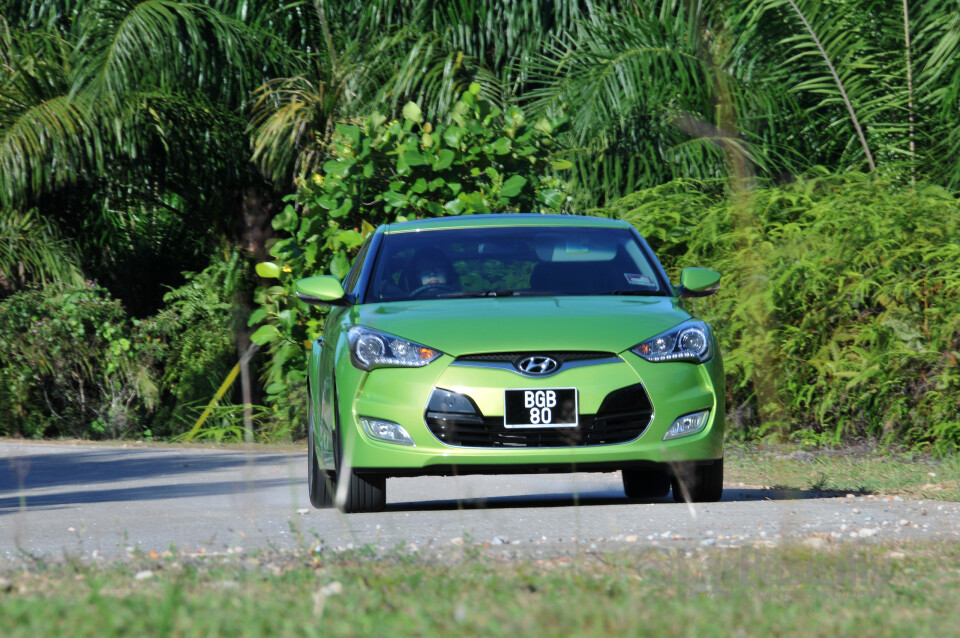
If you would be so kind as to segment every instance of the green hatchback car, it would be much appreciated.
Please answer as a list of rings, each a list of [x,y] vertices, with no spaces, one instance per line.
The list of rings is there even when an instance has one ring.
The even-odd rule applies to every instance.
[[[388,477],[580,471],[621,472],[628,498],[660,498],[672,491],[677,501],[716,501],[721,497],[723,472],[724,378],[720,353],[710,326],[692,316],[681,306],[681,299],[709,295],[718,289],[720,274],[710,270],[688,267],[674,287],[643,237],[627,222],[570,215],[505,214],[439,218],[383,225],[368,237],[344,282],[327,275],[297,281],[296,295],[307,304],[331,306],[323,336],[313,344],[309,364],[308,484],[311,503],[317,508],[336,506],[347,513],[383,510]]]

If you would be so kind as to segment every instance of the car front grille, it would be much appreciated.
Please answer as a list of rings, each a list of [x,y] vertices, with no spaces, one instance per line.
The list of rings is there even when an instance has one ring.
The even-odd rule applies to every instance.
[[[527,352],[518,352],[486,353],[462,355],[457,357],[457,361],[464,362],[497,363],[513,363],[528,356],[545,356],[550,357],[562,363],[566,362],[600,360],[604,360],[617,357],[616,353],[597,351],[545,351]]]
[[[614,391],[607,395],[596,414],[580,414],[578,427],[571,428],[505,428],[503,416],[492,416],[457,414],[428,411],[425,416],[426,424],[439,440],[451,446],[470,447],[500,447],[531,448],[609,445],[631,441],[639,437],[649,425],[653,412],[648,396],[641,383]]]

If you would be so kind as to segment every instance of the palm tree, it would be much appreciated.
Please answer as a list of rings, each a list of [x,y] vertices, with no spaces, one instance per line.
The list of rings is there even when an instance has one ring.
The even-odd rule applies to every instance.
[[[542,111],[564,104],[572,115],[570,149],[581,191],[588,202],[601,202],[676,177],[724,176],[739,161],[749,174],[778,178],[821,165],[838,170],[860,167],[902,179],[920,172],[945,185],[960,185],[958,97],[960,90],[960,25],[956,3],[923,2],[911,15],[908,5],[869,0],[823,3],[810,0],[761,0],[731,4],[664,1],[593,14],[572,37],[558,38],[526,66],[534,88],[525,95]]]
[[[254,154],[262,171],[280,183],[317,169],[325,158],[326,138],[336,120],[378,111],[396,115],[408,100],[423,105],[427,119],[443,117],[470,83],[480,82],[483,98],[503,108],[520,100],[531,86],[531,77],[520,61],[532,57],[554,38],[574,36],[593,20],[595,11],[630,4],[619,0],[598,0],[587,4],[579,0],[560,0],[548,3],[505,3],[500,0],[457,0],[441,3],[418,0],[336,0],[315,3],[313,16],[303,20],[314,27],[304,30],[314,38],[301,43],[300,55],[294,56],[294,72],[266,83],[259,91],[252,124]]]
[[[960,3],[919,2],[911,9],[908,2],[893,3],[876,0],[857,0],[842,4],[812,2],[808,0],[766,0],[760,3],[754,19],[779,31],[780,35],[760,59],[771,80],[793,93],[808,116],[808,125],[800,130],[816,161],[832,168],[861,167],[897,178],[915,181],[919,175],[953,187],[960,183],[960,159],[949,151],[960,148],[960,127],[957,123],[957,96],[960,91]]]
[[[85,97],[70,98],[71,81],[68,72],[73,47],[66,34],[56,31],[39,31],[32,29],[29,24],[11,25],[0,19],[0,124],[0,204],[7,206],[24,203],[48,190],[70,183],[92,166],[104,162],[102,141],[93,136],[98,132],[92,105]]]
[[[164,284],[178,280],[181,271],[205,266],[208,247],[220,235],[235,237],[242,208],[252,199],[268,204],[274,197],[249,163],[245,117],[251,90],[279,66],[284,47],[270,31],[279,8],[260,1],[243,19],[223,11],[225,2],[185,3],[168,0],[80,0],[66,3],[37,0],[27,7],[4,1],[3,14],[17,21],[0,25],[2,73],[0,77],[0,203],[8,210],[35,209],[78,242],[90,274],[123,295],[137,315],[152,311],[159,304]]]
[[[918,167],[933,180],[955,189],[960,187],[960,2],[935,2],[926,0],[912,14],[907,2],[903,2],[903,24],[905,33],[903,63],[907,82],[899,86],[907,91],[910,157]],[[921,130],[926,142],[920,151],[916,150],[916,140]]]

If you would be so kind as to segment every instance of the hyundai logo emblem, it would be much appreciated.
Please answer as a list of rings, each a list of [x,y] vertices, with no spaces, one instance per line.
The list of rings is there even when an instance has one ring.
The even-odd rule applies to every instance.
[[[561,363],[551,357],[534,355],[526,357],[518,361],[515,365],[519,371],[525,374],[540,376],[550,374],[558,370]]]

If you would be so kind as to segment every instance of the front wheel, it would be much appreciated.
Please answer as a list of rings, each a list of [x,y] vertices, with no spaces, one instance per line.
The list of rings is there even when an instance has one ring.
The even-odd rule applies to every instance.
[[[674,470],[672,481],[673,498],[677,502],[715,502],[721,499],[723,488],[723,460],[722,458],[707,464],[681,464]]]
[[[318,457],[316,453],[312,406],[308,411],[308,485],[309,499],[313,507],[320,509],[332,507],[333,503],[332,497],[335,485],[327,473],[323,472],[320,466]]]
[[[386,477],[379,475],[359,474],[355,473],[350,465],[344,462],[341,426],[337,415],[337,429],[334,435],[335,441],[335,456],[337,483],[334,501],[338,509],[345,513],[379,512],[385,508]],[[334,409],[336,413],[337,407],[335,402]]]

